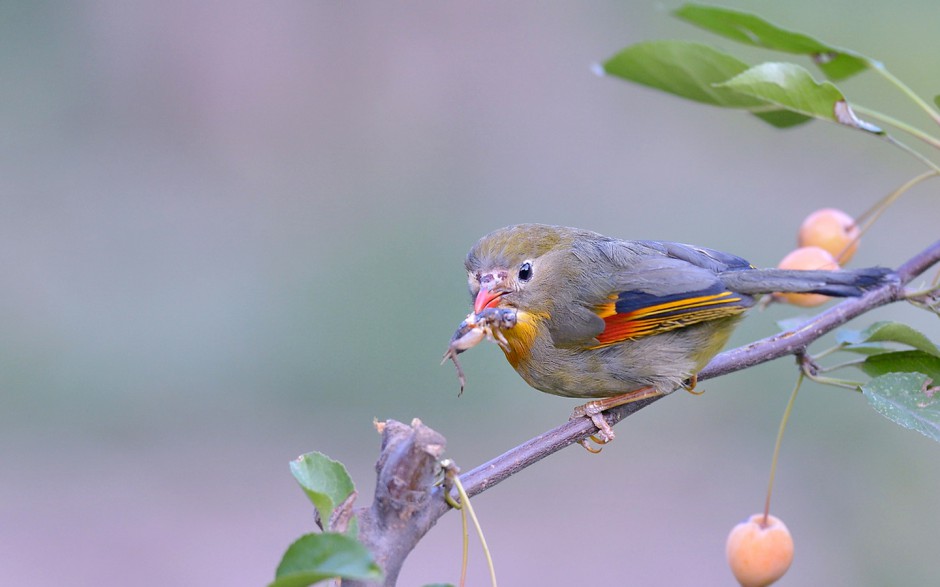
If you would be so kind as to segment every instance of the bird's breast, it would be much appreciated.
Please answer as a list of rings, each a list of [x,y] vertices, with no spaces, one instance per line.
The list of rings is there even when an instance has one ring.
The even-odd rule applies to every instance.
[[[509,346],[503,348],[504,354],[511,365],[516,369],[531,356],[533,348],[548,315],[540,313],[536,314],[520,310],[517,313],[517,324],[512,328],[501,331]],[[546,336],[547,332],[541,335]]]

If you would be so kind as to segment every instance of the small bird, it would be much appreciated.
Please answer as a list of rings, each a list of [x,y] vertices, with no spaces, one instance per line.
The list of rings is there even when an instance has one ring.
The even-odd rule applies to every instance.
[[[538,224],[520,224],[499,229],[481,238],[470,250],[465,261],[473,311],[455,335],[445,361],[487,337],[498,341],[512,367],[534,388],[547,393],[574,398],[603,398],[577,407],[571,418],[589,416],[600,432],[594,439],[603,445],[615,436],[601,413],[606,409],[641,399],[667,394],[681,387],[693,388],[696,374],[722,349],[744,312],[755,304],[757,295],[775,292],[818,293],[833,296],[857,296],[889,279],[893,274],[883,267],[846,271],[758,269],[738,256],[688,244],[643,240],[620,240],[582,229]]]

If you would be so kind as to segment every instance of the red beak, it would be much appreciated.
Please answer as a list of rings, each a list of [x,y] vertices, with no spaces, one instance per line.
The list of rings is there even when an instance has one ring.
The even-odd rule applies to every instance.
[[[503,294],[505,292],[494,292],[486,288],[481,288],[475,299],[474,306],[474,313],[479,314],[483,309],[495,307],[499,299]]]

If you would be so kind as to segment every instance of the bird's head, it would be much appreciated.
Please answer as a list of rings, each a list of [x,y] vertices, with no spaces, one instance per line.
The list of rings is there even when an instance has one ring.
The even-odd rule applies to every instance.
[[[520,224],[499,229],[481,238],[469,252],[466,261],[469,290],[474,302],[474,312],[478,313],[487,308],[510,307],[534,314],[548,314],[552,306],[553,284],[564,283],[566,260],[577,232],[567,228],[537,224]]]

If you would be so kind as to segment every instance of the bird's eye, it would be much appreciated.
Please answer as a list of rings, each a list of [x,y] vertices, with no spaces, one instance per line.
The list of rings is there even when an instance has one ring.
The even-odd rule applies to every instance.
[[[527,261],[522,264],[518,272],[518,277],[520,281],[527,281],[531,279],[532,275],[532,270],[531,263]]]

